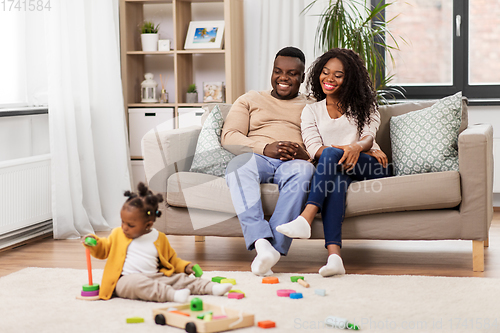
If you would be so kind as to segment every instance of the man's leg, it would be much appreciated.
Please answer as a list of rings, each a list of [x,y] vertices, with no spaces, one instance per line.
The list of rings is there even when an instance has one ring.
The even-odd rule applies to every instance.
[[[277,231],[276,227],[297,218],[301,212],[303,208],[308,195],[310,182],[315,170],[314,166],[309,162],[302,160],[291,160],[283,163],[279,166],[275,174],[274,183],[278,184],[280,194],[273,214],[269,222],[273,233],[273,237],[270,241],[274,248],[283,255],[287,255],[292,239]]]

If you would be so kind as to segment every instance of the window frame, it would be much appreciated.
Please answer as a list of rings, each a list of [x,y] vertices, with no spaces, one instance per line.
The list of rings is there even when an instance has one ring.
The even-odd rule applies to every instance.
[[[404,96],[394,96],[398,99],[436,99],[451,95],[461,91],[463,95],[472,100],[477,100],[478,104],[487,105],[500,105],[500,85],[485,84],[477,85],[473,85],[469,84],[469,0],[453,0],[453,13],[452,68],[452,85],[414,85],[408,86],[400,85],[404,90]],[[456,33],[456,20],[457,15],[461,15],[460,37]],[[371,0],[371,5],[374,6],[380,2],[380,0]],[[385,10],[380,15],[381,19],[385,20]],[[385,49],[381,46],[380,48],[385,58]],[[387,0],[382,0],[385,5]]]

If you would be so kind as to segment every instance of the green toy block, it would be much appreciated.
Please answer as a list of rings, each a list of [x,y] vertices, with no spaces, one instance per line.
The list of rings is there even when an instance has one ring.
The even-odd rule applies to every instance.
[[[302,276],[292,276],[290,278],[292,283],[293,282],[297,282],[298,279],[300,279],[304,280],[304,277]]]
[[[92,284],[94,285],[85,284],[82,286],[82,290],[85,291],[95,291],[99,290],[99,284],[95,283]]]
[[[201,277],[203,275],[203,271],[202,270],[198,264],[195,264],[192,268],[192,269],[194,272],[195,277]]]
[[[130,317],[132,318],[127,318],[126,321],[128,323],[142,323],[144,322],[144,318],[140,317]]]
[[[197,316],[198,319],[204,319],[205,316],[209,314],[212,315],[213,313],[213,311],[206,311],[198,315]]]
[[[240,290],[232,289],[227,293],[233,293],[231,292],[240,293],[244,295],[246,294]]]
[[[92,247],[97,245],[97,243],[96,239],[95,239],[91,237],[86,237],[84,243],[85,245],[90,246]]]
[[[222,279],[226,279],[226,277],[217,276],[212,278],[212,282],[222,283],[221,282]]]
[[[190,307],[191,311],[202,311],[203,309],[203,303],[202,299],[195,297],[190,302]]]

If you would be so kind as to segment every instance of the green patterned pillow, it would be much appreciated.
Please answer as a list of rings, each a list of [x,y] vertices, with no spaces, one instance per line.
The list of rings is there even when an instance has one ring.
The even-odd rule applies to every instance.
[[[462,93],[460,92],[455,95],[443,98],[430,107],[391,118],[390,123],[390,133],[394,167],[396,175],[403,175],[454,170],[458,170],[458,137],[462,111]]]
[[[194,158],[189,172],[204,173],[220,177],[224,177],[227,165],[235,155],[226,150],[222,147],[220,142],[221,133],[224,120],[222,114],[218,105],[213,108],[204,123],[198,139]]]

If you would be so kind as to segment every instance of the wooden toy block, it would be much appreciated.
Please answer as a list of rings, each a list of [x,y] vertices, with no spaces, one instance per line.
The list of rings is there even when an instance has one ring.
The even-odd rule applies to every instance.
[[[295,290],[287,289],[279,289],[281,290],[277,290],[277,295],[280,297],[289,297],[291,293],[295,293],[296,292]]]
[[[310,287],[309,283],[308,283],[302,279],[297,279],[297,281],[298,283],[306,288],[309,288]]]
[[[230,293],[235,292],[236,293],[240,293],[244,295],[245,297],[245,293],[240,290],[232,289],[228,292]]]
[[[264,321],[262,321],[258,322],[258,326],[265,329],[269,328],[273,328],[277,326],[276,325],[275,322],[268,320]]]
[[[176,310],[172,310],[174,311],[168,311],[169,313],[173,313],[184,316],[190,317],[190,314],[188,313]]]
[[[297,282],[298,279],[300,279],[304,280],[304,277],[302,276],[292,276],[290,278],[292,283],[293,282]]]
[[[241,299],[245,297],[245,295],[241,293],[233,292],[229,293],[228,294],[228,298],[233,299]]]
[[[77,295],[76,298],[76,299],[88,301],[93,301],[101,299],[98,297],[100,296],[90,296],[86,297],[86,296]]]
[[[195,277],[201,277],[203,275],[203,271],[202,270],[198,264],[195,264],[192,268],[194,272]]]
[[[203,309],[203,303],[202,299],[195,297],[190,302],[190,307],[191,311],[202,311]]]
[[[204,316],[203,320],[208,322],[212,321],[212,314],[208,314]]]
[[[226,279],[226,277],[216,276],[217,277],[212,277],[212,282],[222,283],[221,282],[221,280]]]
[[[202,319],[206,316],[204,315],[211,314],[212,316],[213,312],[211,311],[206,311],[202,313],[197,315],[196,317],[199,319]]]
[[[262,283],[265,284],[275,284],[279,283],[279,279],[276,277],[265,277],[262,279]]]
[[[144,322],[144,318],[140,317],[131,317],[126,319],[126,323],[142,323]]]
[[[236,283],[235,279],[231,278],[224,278],[226,279],[222,279],[221,278],[220,283],[231,283],[233,285],[237,284]]]
[[[99,284],[95,283],[93,285],[85,284],[82,286],[82,290],[85,291],[94,291],[99,290]]]
[[[189,326],[190,332],[203,332],[208,333],[225,331],[247,327],[254,326],[254,315],[242,312],[242,311],[216,305],[204,303],[203,305],[205,311],[212,311],[213,313],[211,321],[206,321],[196,318],[199,312],[190,311],[190,303],[180,304],[176,306],[182,314],[184,311],[188,316],[177,313],[173,311],[165,311],[169,308],[159,308],[153,310],[153,317],[156,323],[160,325],[167,325],[183,329],[187,329],[187,323]]]
[[[326,290],[324,289],[315,289],[315,294],[322,296],[325,296],[326,294]]]
[[[291,293],[290,296],[291,299],[301,299],[303,298],[303,294],[301,293]]]

